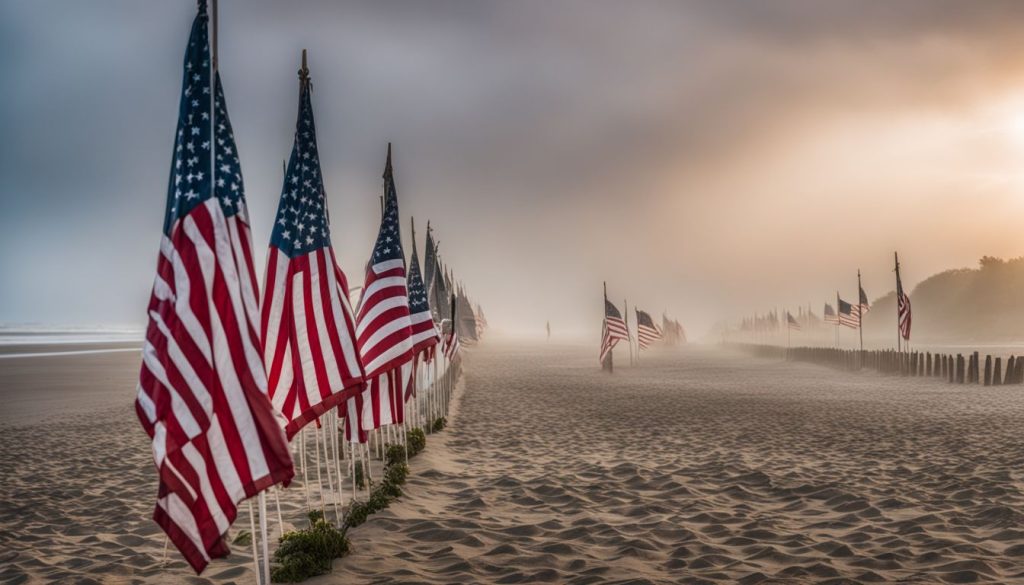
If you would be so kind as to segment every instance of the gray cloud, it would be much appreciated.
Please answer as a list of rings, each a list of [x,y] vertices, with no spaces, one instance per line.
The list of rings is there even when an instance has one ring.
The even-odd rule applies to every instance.
[[[809,186],[825,184],[819,173],[854,173],[857,161],[842,149],[806,171],[766,165],[817,140],[833,145],[835,127],[873,127],[919,115],[966,116],[979,104],[1021,86],[1020,3],[904,2],[447,2],[278,3],[223,0],[220,59],[246,180],[258,252],[267,239],[294,124],[298,50],[309,47],[318,125],[339,259],[352,280],[359,281],[375,227],[384,146],[394,141],[402,213],[434,221],[446,257],[486,305],[495,325],[539,329],[545,320],[579,331],[593,326],[590,299],[607,279],[616,294],[674,312],[699,329],[718,317],[762,303],[795,302],[830,291],[860,257],[882,280],[891,245],[907,245],[906,227],[884,221],[868,245],[856,235],[863,220],[827,234],[807,211],[829,209]],[[0,56],[7,79],[0,109],[0,270],[16,277],[0,280],[0,321],[140,322],[152,277],[180,79],[181,55],[193,10],[190,3],[108,2],[6,3],[0,7]],[[948,231],[952,218],[909,217],[922,274],[987,253],[1021,253],[1001,223],[995,238],[930,249],[923,244]],[[921,169],[897,163],[863,172],[879,178],[835,188],[878,215],[893,186]],[[956,193],[979,169],[965,155],[960,175],[940,193],[959,205]],[[918,177],[919,190],[939,197],[935,179]]]

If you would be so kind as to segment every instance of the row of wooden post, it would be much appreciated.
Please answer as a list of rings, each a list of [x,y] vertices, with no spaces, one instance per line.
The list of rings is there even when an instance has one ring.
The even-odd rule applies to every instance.
[[[1002,357],[984,356],[984,367],[981,366],[981,357],[977,351],[969,354],[945,354],[919,351],[901,352],[894,350],[853,350],[819,347],[803,347],[789,348],[781,346],[755,344],[732,343],[726,344],[756,356],[818,364],[849,371],[871,369],[881,373],[907,376],[940,378],[950,383],[994,385],[1024,384],[1024,356],[1008,356],[1004,370]]]

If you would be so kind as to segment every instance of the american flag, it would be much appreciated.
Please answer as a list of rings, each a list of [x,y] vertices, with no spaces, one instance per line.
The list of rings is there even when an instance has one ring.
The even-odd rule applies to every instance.
[[[433,359],[436,347],[440,340],[440,336],[435,325],[428,299],[426,286],[420,274],[419,263],[416,244],[414,238],[409,271],[408,285],[410,314],[414,357],[412,367],[413,375],[409,376],[407,387],[403,399],[407,400],[415,394],[415,375],[420,363],[428,363]]]
[[[457,301],[455,293],[451,294],[450,312],[451,318],[449,321],[449,330],[443,346],[443,352],[446,358],[450,361],[458,354],[460,347],[458,328],[456,325],[457,307]]]
[[[413,349],[412,333],[404,254],[401,242],[397,195],[393,177],[391,158],[391,147],[389,143],[384,178],[385,182],[384,211],[375,245],[367,266],[363,292],[359,305],[357,321],[357,341],[366,377],[371,378],[410,361]]]
[[[416,244],[414,240],[412,250],[408,279],[408,291],[413,351],[415,355],[425,354],[425,357],[429,357],[440,338],[435,325],[428,300],[427,289],[421,275]]]
[[[401,240],[397,197],[391,160],[391,146],[389,143],[384,176],[384,207],[377,239],[367,266],[363,292],[357,313],[357,342],[366,378],[370,383],[365,391],[362,421],[364,431],[397,422],[392,414],[405,405],[401,401],[396,405],[393,396],[393,381],[392,370],[402,368],[406,375],[410,374],[414,347],[405,261]]]
[[[897,256],[896,265],[897,293],[898,311],[898,326],[900,334],[905,341],[910,339],[912,319],[911,310],[911,303],[909,297],[904,291],[901,280],[899,269],[898,257]]]
[[[425,244],[425,250],[423,271],[424,275],[424,284],[427,290],[429,304],[434,315],[434,320],[439,323],[449,316],[445,314],[447,310],[447,294],[444,288],[444,282],[437,252],[437,245],[434,239],[430,223],[428,220]]]
[[[648,313],[640,310],[636,310],[638,344],[640,349],[646,349],[654,342],[662,339],[662,333],[657,327]]]
[[[833,308],[830,304],[826,303],[823,310],[823,322],[830,324],[836,324],[840,322]]]
[[[841,299],[837,299],[838,307],[838,318],[840,324],[855,329],[859,327],[860,323],[860,315],[857,307],[853,306],[852,304]]]
[[[289,420],[285,430],[290,438],[305,425],[361,390],[363,375],[355,340],[355,322],[349,301],[347,278],[338,266],[331,243],[326,198],[319,159],[308,71],[304,66],[300,73],[300,90],[297,126],[269,248],[262,309],[263,358],[267,368],[269,392],[274,405]]]
[[[154,518],[196,572],[201,572],[212,559],[229,555],[226,534],[237,515],[238,503],[273,485],[289,482],[295,473],[281,419],[272,406],[266,390],[266,377],[260,353],[255,275],[239,164],[222,91],[211,58],[205,5],[201,2],[185,54],[183,84],[157,272],[148,309],[148,321],[136,405],[137,415],[150,438],[159,481]]]
[[[606,297],[605,302],[605,316],[602,328],[602,339],[600,353],[599,362],[603,363],[608,355],[612,350],[619,340],[629,340],[629,335],[628,330],[625,322],[617,308]]]
[[[789,311],[786,312],[787,318],[787,325],[788,329],[793,330],[797,330],[797,331],[801,330],[801,326],[797,320]]]
[[[397,367],[380,374],[369,381],[365,390],[362,394],[363,403],[360,424],[364,432],[376,429],[389,424],[404,424],[404,403],[408,396],[408,390],[413,374],[413,360]]]
[[[866,293],[863,288],[859,286],[859,303],[860,315],[863,315],[870,311],[870,304]]]

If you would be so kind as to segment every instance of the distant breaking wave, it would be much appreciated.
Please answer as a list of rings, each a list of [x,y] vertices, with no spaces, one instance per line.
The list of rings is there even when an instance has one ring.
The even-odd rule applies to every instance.
[[[71,344],[115,343],[141,343],[144,335],[143,329],[131,327],[55,327],[20,325],[0,326],[0,346],[9,345],[48,345]]]

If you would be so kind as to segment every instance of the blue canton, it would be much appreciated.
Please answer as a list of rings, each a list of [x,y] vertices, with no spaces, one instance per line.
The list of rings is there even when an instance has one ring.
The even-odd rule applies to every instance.
[[[410,306],[410,312],[413,314],[430,311],[427,295],[427,289],[421,276],[417,251],[414,243],[408,275],[408,294]]]
[[[318,152],[308,77],[301,82],[299,110],[294,144],[287,167],[285,179],[278,210],[271,238],[271,244],[290,257],[300,256],[331,245],[324,188]]]
[[[214,174],[216,196],[220,202],[225,216],[229,218],[236,214],[240,214],[241,219],[248,223],[243,183],[238,154],[228,113],[219,73],[215,75],[216,139],[216,145],[215,149],[216,167]]]
[[[389,144],[387,160],[384,175],[385,184],[384,207],[384,213],[375,246],[372,255],[372,263],[375,264],[390,260],[405,260],[401,242],[397,196],[391,162],[391,149]]]
[[[211,103],[210,82],[211,68],[208,38],[208,20],[204,5],[200,3],[200,10],[193,24],[184,60],[184,72],[175,145],[171,168],[164,227],[164,233],[169,236],[176,222],[212,196],[211,125]]]

